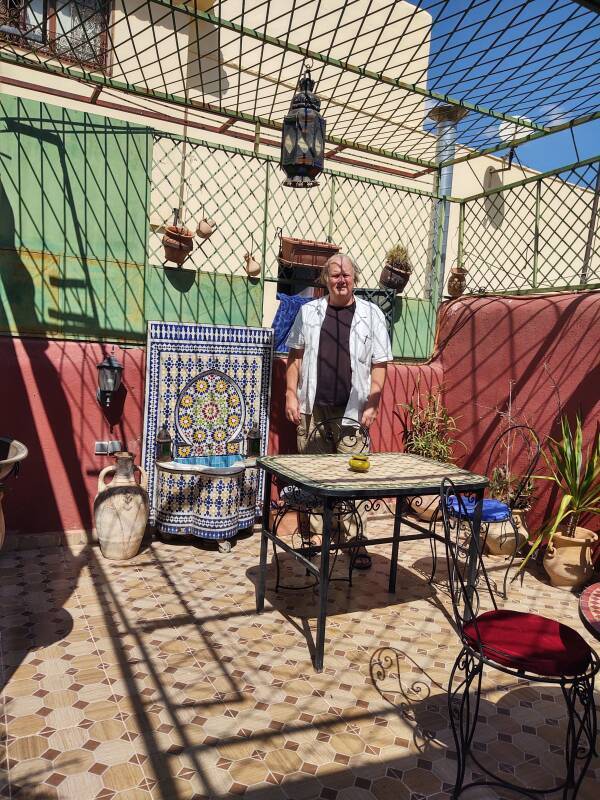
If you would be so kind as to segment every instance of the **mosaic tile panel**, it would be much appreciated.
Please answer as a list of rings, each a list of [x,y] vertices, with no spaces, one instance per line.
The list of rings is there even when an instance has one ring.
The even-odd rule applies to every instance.
[[[235,541],[236,559],[215,560],[212,553],[190,544],[153,542],[125,566],[102,559],[97,548],[88,545],[4,553],[0,562],[0,666],[2,682],[0,797],[30,800],[224,800],[241,796],[259,800],[449,800],[457,762],[445,704],[449,670],[461,646],[449,619],[450,606],[441,567],[433,587],[427,583],[432,561],[427,542],[405,542],[401,546],[397,593],[387,593],[390,546],[372,546],[373,569],[356,575],[351,589],[339,582],[332,585],[325,672],[315,674],[306,643],[316,629],[317,596],[310,590],[272,592],[276,568],[269,564],[267,611],[258,617],[254,609],[260,539],[256,535]],[[563,775],[566,718],[559,688],[532,685],[486,669],[475,746],[484,765],[505,771],[531,788]],[[578,618],[577,597],[548,585],[540,570],[512,587],[506,606],[524,611],[542,611],[575,627],[593,645],[597,643]],[[595,755],[577,800],[597,800],[600,758]],[[304,570],[292,560],[281,559],[287,584],[306,584]],[[501,583],[505,564],[502,558],[485,557],[491,578]],[[373,536],[390,534],[392,519],[372,519],[368,525]],[[487,789],[468,792],[477,800],[507,798],[508,794]],[[347,563],[343,557],[335,570],[345,571]]]
[[[173,496],[163,497],[158,493],[168,486],[165,479],[158,482],[155,467],[155,443],[158,430],[165,423],[173,439],[175,455],[179,457],[243,453],[245,434],[255,424],[260,432],[261,452],[266,452],[268,439],[271,365],[272,357],[272,333],[270,329],[173,323],[150,322],[148,326],[144,437],[142,463],[147,472],[150,503],[150,523],[156,524],[158,507],[173,507]],[[251,526],[260,512],[262,491],[262,476],[257,469],[246,469],[240,490],[240,510],[238,524],[240,529]],[[189,519],[194,510],[183,505],[181,531],[190,530]],[[186,475],[178,496],[183,500],[190,497],[190,480]]]
[[[236,535],[240,527],[239,514],[242,484],[244,480],[244,470],[234,474],[214,475],[188,474],[168,472],[158,468],[156,493],[159,499],[156,515],[156,527],[162,533],[200,536],[202,538],[220,540],[231,538]]]

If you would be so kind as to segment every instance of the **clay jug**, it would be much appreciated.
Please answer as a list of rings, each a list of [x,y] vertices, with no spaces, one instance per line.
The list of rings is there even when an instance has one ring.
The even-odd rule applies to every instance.
[[[513,510],[512,514],[517,530],[517,536],[508,521],[502,522],[493,522],[488,524],[485,536],[485,542],[487,550],[490,555],[506,556],[510,556],[519,551],[528,540],[528,534],[523,519],[523,511],[519,510]]]
[[[94,501],[94,518],[101,551],[105,558],[113,560],[127,560],[133,558],[138,552],[147,525],[149,506],[147,490],[147,475],[141,467],[134,464],[133,454],[126,452],[115,453],[116,464],[105,468],[100,472],[98,480],[98,493]],[[140,471],[140,483],[135,482],[135,469]],[[104,478],[114,472],[112,481],[107,485]]]
[[[581,527],[576,527],[574,537],[566,536],[563,531],[555,533],[544,555],[543,564],[552,586],[574,588],[581,586],[591,577],[594,569],[592,554],[593,548],[597,540],[597,535],[591,530]]]
[[[248,276],[252,278],[256,278],[260,275],[261,269],[260,263],[256,261],[251,253],[246,253],[244,257],[246,264],[245,268]]]
[[[452,267],[447,286],[447,290],[450,297],[456,298],[462,295],[466,287],[466,276],[467,272],[466,269],[459,267]]]
[[[196,234],[202,238],[208,239],[217,228],[217,223],[212,219],[202,219],[198,224]]]

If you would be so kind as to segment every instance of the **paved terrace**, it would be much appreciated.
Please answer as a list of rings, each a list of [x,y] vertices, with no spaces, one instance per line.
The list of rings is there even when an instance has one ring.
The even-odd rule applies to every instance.
[[[373,570],[357,574],[351,591],[345,583],[333,584],[324,673],[313,672],[306,639],[314,629],[315,596],[311,590],[268,593],[266,613],[259,617],[253,612],[259,536],[239,540],[230,556],[189,544],[152,543],[129,563],[103,561],[96,546],[63,547],[5,553],[1,559],[3,703],[5,735],[1,797],[51,800],[222,798],[242,795],[253,799],[406,800],[447,798],[455,767],[445,700],[448,671],[458,651],[458,639],[449,622],[449,601],[442,586],[430,587],[425,580],[431,561],[427,542],[406,543],[402,548],[397,597],[386,593],[389,549],[373,550]],[[488,670],[476,746],[482,759],[531,785],[562,773],[565,726],[562,699],[557,688],[534,689]],[[514,584],[508,605],[559,617],[589,637],[578,620],[577,599],[528,574],[522,587]],[[581,799],[597,798],[600,759],[595,759],[582,788]],[[306,583],[301,567],[286,559],[287,582]],[[469,798],[496,798],[492,789],[471,790]],[[389,519],[373,522],[371,531],[391,525]]]

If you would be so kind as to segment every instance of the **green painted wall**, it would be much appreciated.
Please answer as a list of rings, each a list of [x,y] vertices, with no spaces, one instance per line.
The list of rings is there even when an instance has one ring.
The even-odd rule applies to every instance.
[[[395,358],[406,359],[427,359],[432,355],[435,333],[437,306],[433,301],[399,297],[396,302],[392,343],[393,354]]]
[[[28,100],[0,94],[0,333],[137,342],[145,339],[146,320],[154,319],[259,325],[262,311],[262,283],[249,284],[246,279],[165,269],[147,264],[149,178],[152,160],[152,136],[149,128]]]

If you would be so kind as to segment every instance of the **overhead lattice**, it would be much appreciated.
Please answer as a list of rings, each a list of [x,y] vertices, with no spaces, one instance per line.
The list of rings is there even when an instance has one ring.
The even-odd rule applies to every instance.
[[[513,140],[522,141],[600,117],[600,17],[594,0],[418,0],[413,3],[386,0],[89,0],[0,0],[0,66],[15,63],[87,83],[87,99],[96,99],[99,86],[110,95],[138,95],[140,112],[160,102],[191,109],[221,127],[251,132],[258,122],[263,129],[279,129],[305,64],[311,61],[332,150],[347,149],[414,165],[414,171],[506,148]],[[436,151],[434,109],[449,105],[469,111],[458,123],[456,154]]]

